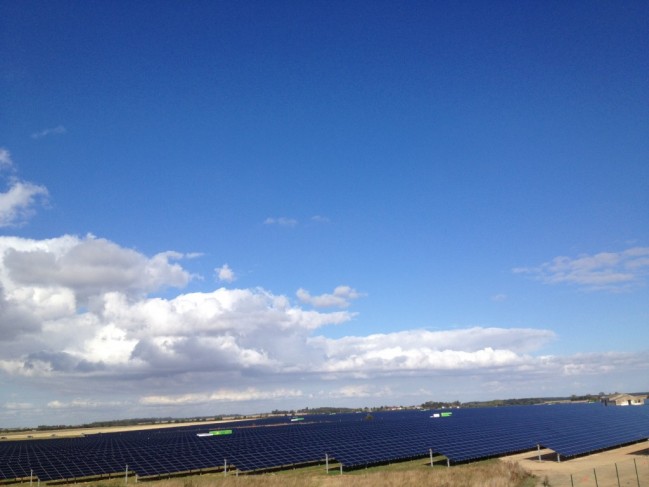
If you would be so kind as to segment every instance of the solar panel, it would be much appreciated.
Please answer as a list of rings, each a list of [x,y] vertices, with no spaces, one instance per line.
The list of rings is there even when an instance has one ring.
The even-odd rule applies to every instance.
[[[34,477],[46,481],[123,474],[126,468],[140,476],[162,476],[180,472],[223,468],[224,462],[244,472],[319,462],[327,455],[349,469],[375,464],[429,456],[429,451],[444,455],[454,464],[535,449],[539,445],[552,449],[565,459],[649,438],[649,407],[607,407],[597,404],[583,405],[529,406],[456,410],[449,416],[432,418],[429,411],[410,411],[374,413],[371,421],[364,420],[364,414],[308,415],[303,422],[290,422],[289,418],[275,418],[222,425],[222,429],[232,429],[232,434],[199,438],[196,433],[208,432],[208,426],[198,426],[90,435],[85,437],[22,441],[3,441],[0,445],[0,479],[9,480],[29,477],[32,470]]]

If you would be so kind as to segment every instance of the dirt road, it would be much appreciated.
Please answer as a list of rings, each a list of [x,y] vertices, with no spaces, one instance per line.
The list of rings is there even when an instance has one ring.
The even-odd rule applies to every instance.
[[[521,466],[539,478],[539,485],[543,485],[545,478],[553,487],[574,486],[584,487],[589,486],[597,487],[616,486],[649,486],[649,441],[586,456],[558,462],[556,453],[549,450],[541,450],[541,462],[536,452],[529,452],[502,458],[502,460],[518,462]]]

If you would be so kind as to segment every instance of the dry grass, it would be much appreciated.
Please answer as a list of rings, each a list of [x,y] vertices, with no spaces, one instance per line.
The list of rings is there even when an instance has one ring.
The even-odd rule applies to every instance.
[[[337,471],[331,471],[328,475],[324,471],[324,467],[318,467],[258,475],[225,476],[216,474],[138,483],[142,487],[328,487],[340,487],[344,486],[363,487],[400,487],[409,486],[418,487],[424,485],[432,487],[523,487],[535,485],[535,480],[515,463],[495,461],[482,462],[449,468],[438,466],[432,468],[421,461],[393,465],[349,472],[339,475]],[[115,480],[108,482],[99,482],[92,484],[96,487],[124,487],[124,480]],[[129,479],[129,485],[134,486],[134,481]]]

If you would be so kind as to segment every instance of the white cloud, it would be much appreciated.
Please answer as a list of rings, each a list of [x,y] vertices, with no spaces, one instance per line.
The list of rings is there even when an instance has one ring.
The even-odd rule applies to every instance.
[[[234,272],[227,263],[220,267],[215,269],[216,274],[218,281],[228,282],[232,282],[236,280],[236,276]]]
[[[91,236],[83,238],[65,236],[41,241],[7,237],[0,237],[0,282],[6,291],[5,308],[15,314],[24,311],[23,325],[11,333],[15,345],[3,355],[0,366],[6,373],[28,377],[105,377],[110,380],[126,377],[155,377],[162,381],[204,373],[224,379],[249,375],[256,377],[287,377],[295,373],[319,376],[375,377],[403,374],[474,370],[522,365],[529,360],[528,355],[554,339],[552,331],[531,329],[475,328],[442,332],[421,330],[334,339],[315,336],[314,331],[326,325],[346,323],[355,316],[349,311],[322,312],[302,309],[287,298],[261,289],[217,289],[210,292],[182,293],[173,298],[150,297],[149,293],[164,286],[183,286],[191,276],[178,264],[169,261],[183,256],[172,252],[160,253],[150,258],[109,241]],[[303,290],[297,293],[303,302],[319,307],[346,307],[361,294],[349,286],[339,286],[330,294],[314,296]],[[20,337],[32,334],[29,340]]]
[[[552,330],[531,328],[477,327],[442,331],[414,330],[358,336],[324,337],[318,333],[322,327],[347,323],[356,315],[347,309],[328,311],[304,309],[302,305],[344,307],[361,294],[349,286],[339,286],[330,294],[314,296],[303,290],[295,301],[264,289],[218,289],[202,292],[178,292],[170,297],[154,296],[157,289],[184,286],[192,276],[179,264],[184,255],[166,251],[150,257],[101,238],[64,236],[44,241],[0,236],[0,378],[4,384],[18,384],[10,403],[35,405],[29,412],[37,419],[39,408],[53,414],[33,421],[77,422],[79,411],[100,417],[214,414],[213,406],[236,403],[235,413],[248,407],[266,411],[264,400],[293,409],[305,402],[365,405],[372,401],[392,403],[421,389],[422,384],[443,384],[452,391],[458,382],[485,394],[494,392],[483,388],[507,377],[509,383],[525,392],[528,383],[549,385],[564,381],[596,383],[606,377],[636,377],[649,372],[647,354],[593,354],[562,357],[542,355],[543,348],[557,338]],[[5,404],[0,421],[15,421],[19,415]]]
[[[58,126],[50,128],[45,129],[31,134],[31,138],[35,139],[39,139],[51,135],[61,135],[66,133],[67,131],[65,127],[59,124]]]
[[[301,288],[295,293],[300,301],[315,307],[327,308],[328,307],[336,307],[343,308],[347,307],[352,303],[350,302],[364,295],[349,286],[337,286],[332,294],[324,294],[317,296],[312,295],[306,290]]]
[[[583,254],[575,258],[560,256],[553,259],[536,267],[524,267],[512,269],[515,273],[528,274],[547,284],[571,284],[581,286],[590,290],[602,290],[619,291],[644,283],[645,278],[649,271],[649,247],[635,247],[619,252],[603,252],[592,255]]]
[[[12,237],[0,237],[0,284],[4,290],[4,299],[0,299],[0,323],[4,338],[17,344],[4,353],[0,367],[8,373],[27,377],[61,375],[84,376],[138,374],[145,376],[172,376],[191,372],[217,370],[240,371],[280,371],[297,370],[308,357],[307,337],[317,328],[350,320],[354,314],[346,311],[327,313],[305,310],[293,305],[286,297],[274,295],[262,289],[219,289],[209,292],[179,294],[173,299],[150,297],[149,293],[168,286],[182,287],[191,277],[178,263],[169,261],[183,256],[171,251],[149,257],[106,240],[90,236],[83,238],[64,236],[59,238],[39,241]],[[20,338],[31,334],[30,340]]]
[[[124,403],[120,401],[100,401],[84,398],[77,398],[70,401],[64,401],[54,400],[47,403],[47,408],[54,409],[85,409],[104,408],[108,406],[113,407],[118,407],[123,405]]]
[[[171,252],[162,252],[149,258],[133,250],[121,247],[112,242],[89,235],[84,238],[65,236],[54,239],[38,241],[8,237],[0,237],[0,251],[2,255],[2,269],[0,269],[0,281],[6,288],[17,292],[21,290],[48,290],[50,294],[56,290],[67,290],[73,293],[78,300],[86,301],[90,297],[113,291],[118,291],[129,295],[143,294],[167,287],[182,287],[187,284],[191,277],[179,264],[171,262],[182,258],[182,254]],[[32,298],[38,299],[35,293]]]
[[[12,174],[8,179],[8,188],[6,192],[0,192],[0,228],[20,225],[34,213],[34,207],[46,201],[48,196],[48,190],[43,186],[20,180],[15,177],[15,168],[9,151],[0,147],[0,170],[7,170]]]
[[[265,225],[276,225],[286,227],[294,227],[299,223],[296,219],[285,217],[277,217],[279,218],[272,217],[268,217],[264,222]]]
[[[478,370],[484,368],[515,367],[526,362],[529,358],[527,354],[537,350],[555,338],[554,333],[547,330],[529,329],[475,328],[447,331],[412,330],[387,334],[378,334],[361,337],[346,337],[338,339],[312,338],[311,343],[322,348],[327,359],[323,365],[324,371],[339,373],[354,373],[359,372],[375,374],[421,371]]]
[[[29,217],[34,213],[33,208],[40,199],[42,200],[48,196],[48,192],[45,187],[26,182],[21,182],[17,181],[12,183],[8,191],[0,194],[0,227],[5,227],[15,225],[20,223]]]
[[[0,169],[9,169],[13,168],[13,162],[10,153],[7,149],[0,147]]]
[[[154,405],[175,406],[179,405],[221,402],[235,402],[254,401],[293,398],[299,398],[303,396],[302,390],[294,389],[288,389],[284,388],[269,390],[260,390],[256,388],[247,388],[243,389],[220,389],[213,392],[193,394],[144,396],[139,399],[140,403],[146,405]]]

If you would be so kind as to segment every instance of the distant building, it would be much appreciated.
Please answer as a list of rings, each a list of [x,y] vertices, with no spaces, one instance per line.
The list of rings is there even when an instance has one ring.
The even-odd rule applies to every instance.
[[[626,406],[629,405],[643,405],[648,396],[644,395],[617,394],[616,394],[602,398],[602,402],[606,405]]]

